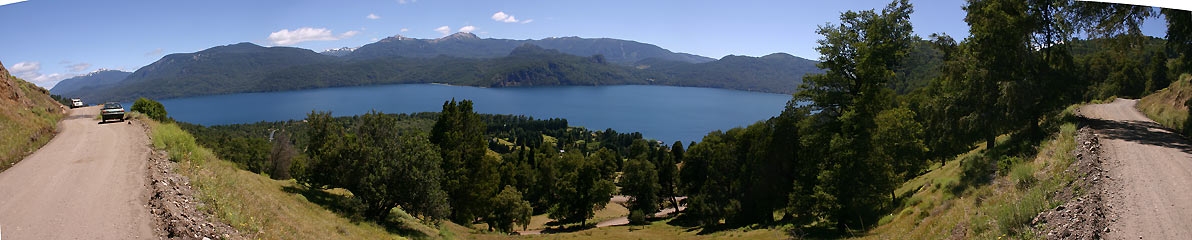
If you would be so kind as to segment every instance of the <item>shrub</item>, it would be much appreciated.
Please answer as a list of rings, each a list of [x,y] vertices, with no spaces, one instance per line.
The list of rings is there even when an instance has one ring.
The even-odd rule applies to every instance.
[[[143,113],[150,118],[157,121],[165,123],[166,122],[171,122],[168,118],[167,112],[164,107],[161,103],[153,100],[142,97],[135,101],[133,105],[130,110],[133,111]]]
[[[1015,164],[1011,170],[1010,175],[1012,182],[1020,189],[1026,189],[1034,185],[1037,180],[1034,176],[1034,167],[1029,163],[1019,163]]]
[[[990,157],[985,154],[970,154],[961,160],[961,167],[962,169],[961,180],[968,184],[982,184],[992,180],[992,176],[996,170],[996,165],[990,161]]]
[[[645,214],[640,210],[635,210],[631,211],[628,217],[630,224],[639,225],[647,223]]]

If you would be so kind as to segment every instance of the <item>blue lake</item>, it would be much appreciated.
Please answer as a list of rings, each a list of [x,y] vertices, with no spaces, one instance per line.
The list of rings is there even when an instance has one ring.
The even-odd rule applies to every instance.
[[[249,93],[182,98],[162,100],[170,116],[180,121],[206,125],[216,125],[302,119],[313,110],[330,111],[336,116],[359,115],[374,109],[386,113],[440,112],[443,103],[453,98],[473,100],[475,111],[482,113],[524,115],[540,118],[565,118],[571,126],[581,126],[594,130],[613,129],[619,132],[641,132],[646,138],[660,140],[669,143],[678,140],[685,142],[698,141],[709,132],[743,126],[778,115],[790,99],[789,95],[706,88],[631,85],[623,86],[581,86],[513,88],[484,88],[427,84],[399,84],[260,93]]]

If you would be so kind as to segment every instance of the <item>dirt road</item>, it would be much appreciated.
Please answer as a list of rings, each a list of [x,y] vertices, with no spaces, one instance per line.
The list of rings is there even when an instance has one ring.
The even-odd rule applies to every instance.
[[[153,228],[153,218],[146,206],[149,197],[146,166],[149,152],[148,139],[141,127],[121,122],[99,124],[95,117],[100,107],[72,109],[70,115],[60,122],[58,135],[46,145],[13,167],[0,174],[0,235],[5,239],[143,239],[156,238]]]
[[[1134,108],[1136,100],[1119,99],[1111,103],[1085,106],[1080,111],[1081,115],[1091,118],[1103,148],[1105,160],[1103,164],[1110,176],[1107,187],[1109,231],[1105,236],[1109,239],[1192,239],[1192,153],[1189,142],[1178,135],[1162,128]]]

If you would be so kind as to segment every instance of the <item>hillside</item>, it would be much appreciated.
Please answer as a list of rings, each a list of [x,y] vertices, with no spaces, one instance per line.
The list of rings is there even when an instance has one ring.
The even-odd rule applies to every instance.
[[[568,85],[613,85],[640,84],[722,88],[775,93],[794,93],[804,74],[823,72],[814,66],[816,62],[781,53],[760,57],[730,56],[715,61],[696,63],[658,58],[651,58],[640,62],[657,62],[655,68],[647,65],[628,66],[615,63],[614,59],[630,60],[626,56],[643,56],[637,55],[614,56],[610,54],[574,55],[562,50],[526,43],[505,51],[498,57],[486,58],[465,54],[485,52],[472,42],[497,40],[489,39],[481,40],[469,34],[431,41],[403,38],[389,38],[376,44],[397,44],[404,47],[388,49],[411,56],[336,57],[303,49],[283,47],[264,47],[249,43],[220,46],[193,53],[171,54],[136,71],[114,84],[97,83],[86,88],[79,88],[80,82],[93,81],[88,78],[65,82],[57,92],[61,96],[82,97],[90,102],[127,101],[140,97],[160,99],[245,92],[260,92],[363,85],[411,83],[435,83],[487,87],[553,86]],[[591,49],[612,40],[577,39],[547,39],[542,41],[565,49]],[[365,45],[351,54],[378,53],[380,45]],[[417,47],[427,44],[450,46],[437,48]],[[588,47],[566,46],[566,44],[592,44]]]
[[[118,70],[99,70],[88,74],[63,80],[50,89],[50,94],[71,97],[71,96],[62,94],[67,93],[71,93],[79,91],[85,91],[89,89],[108,87],[119,83],[126,79],[132,73]]]
[[[259,91],[254,88],[264,75],[290,67],[332,63],[336,61],[334,57],[324,55],[305,49],[285,47],[264,47],[249,43],[241,43],[230,45],[220,46],[193,53],[184,53],[170,54],[151,64],[137,70],[118,83],[84,91],[63,91],[62,96],[78,96],[93,102],[132,100],[139,96],[158,98],[169,98],[189,96]]]
[[[684,53],[675,53],[657,46],[633,41],[605,38],[592,39],[575,37],[549,38],[538,40],[482,39],[473,34],[460,32],[437,39],[419,39],[403,37],[399,35],[383,39],[377,42],[362,46],[345,56],[353,60],[399,57],[412,58],[432,58],[442,55],[466,58],[495,58],[504,56],[514,49],[525,44],[531,44],[550,49],[554,49],[566,54],[581,56],[604,55],[607,61],[622,65],[629,65],[646,58],[656,58],[693,63],[709,62],[715,59]]]
[[[1178,81],[1172,82],[1169,87],[1157,91],[1140,99],[1136,107],[1149,118],[1168,128],[1174,129],[1178,132],[1188,135],[1187,121],[1188,115],[1188,109],[1185,104],[1192,98],[1192,75],[1186,74],[1182,74]]]
[[[39,148],[53,138],[58,120],[64,116],[64,107],[52,99],[47,90],[13,76],[0,64],[0,171],[9,168],[26,156]]]
[[[1048,231],[1074,232],[1081,235],[1063,235],[1062,239],[1085,239],[1092,230],[1080,228],[1094,223],[1077,224],[1081,219],[1053,219],[1050,210],[1062,205],[1072,208],[1072,201],[1090,202],[1083,196],[1096,179],[1100,162],[1089,151],[1092,131],[1086,128],[1078,129],[1074,113],[1078,106],[1073,105],[1061,113],[1051,125],[1056,131],[1044,140],[1025,140],[1009,135],[997,137],[998,147],[997,152],[1022,152],[1012,156],[990,159],[983,145],[965,153],[931,166],[929,171],[904,183],[895,191],[896,199],[888,214],[884,215],[871,230],[857,236],[864,239],[1028,239],[1056,236],[1048,235]],[[1093,214],[1091,209],[1075,208],[1082,214]],[[1079,214],[1063,212],[1054,215],[1073,216]],[[1064,223],[1072,224],[1060,227]]]
[[[657,76],[655,84],[666,85],[721,88],[768,92],[793,93],[801,82],[803,75],[823,72],[815,66],[816,61],[805,59],[782,53],[775,53],[761,57],[737,56],[733,55],[727,56],[716,61],[694,64],[682,62],[657,59],[648,59],[637,64],[637,68],[642,68],[648,71],[653,71],[662,76]]]

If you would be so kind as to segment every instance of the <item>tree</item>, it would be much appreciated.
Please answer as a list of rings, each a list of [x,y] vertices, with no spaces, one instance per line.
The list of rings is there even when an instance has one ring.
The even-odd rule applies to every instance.
[[[601,164],[601,171],[605,178],[611,179],[614,178],[621,164],[621,160],[619,156],[613,151],[608,148],[601,148],[595,152],[592,156],[598,160]]]
[[[897,180],[906,181],[918,175],[925,165],[923,158],[927,149],[922,139],[923,134],[923,127],[915,119],[915,113],[906,107],[886,110],[878,114],[875,120],[877,125],[874,131],[873,143],[875,156],[880,161],[890,162],[893,166],[894,174],[898,176]]]
[[[1168,77],[1167,58],[1163,51],[1156,51],[1151,53],[1152,57],[1148,65],[1148,78],[1144,95],[1149,95],[1149,94],[1164,88],[1168,87],[1171,81]]]
[[[329,113],[311,113],[306,120],[310,125],[308,136],[308,152],[313,162],[301,182],[308,183],[314,188],[337,187],[346,189],[365,206],[363,216],[378,221],[385,221],[393,207],[402,206],[405,211],[427,220],[436,221],[445,217],[450,213],[450,206],[446,203],[447,195],[440,187],[442,172],[439,167],[440,157],[434,145],[430,144],[425,135],[417,133],[399,133],[394,117],[375,112],[362,115],[351,129],[346,129],[333,122]]]
[[[1009,112],[1016,97],[1028,97],[1021,94],[1002,94],[1015,93],[1023,88],[1016,84],[1017,80],[1027,78],[1025,70],[1031,68],[1026,64],[1032,60],[1029,45],[1031,34],[1035,25],[1027,14],[1028,7],[1026,1],[1006,0],[970,0],[964,8],[967,13],[965,20],[969,25],[971,35],[969,40],[972,44],[968,50],[972,52],[975,69],[966,76],[972,83],[965,93],[974,97],[975,110],[965,117],[971,124],[984,127],[980,133],[984,138],[988,149],[993,149],[996,136],[1011,127],[1017,125],[1012,119],[1014,114]]]
[[[740,184],[736,183],[740,164],[734,154],[737,150],[735,138],[742,132],[742,128],[734,128],[727,132],[715,131],[706,135],[699,144],[691,147],[687,153],[687,163],[681,171],[684,178],[684,183],[688,199],[687,215],[704,226],[713,226],[725,219],[729,219],[737,213],[741,206],[739,199],[734,198],[740,191]]]
[[[558,177],[554,185],[554,198],[548,211],[549,217],[563,224],[575,223],[586,224],[586,220],[594,217],[595,210],[603,209],[617,188],[611,180],[603,178],[600,172],[600,164],[590,159],[586,159],[578,153],[573,151],[565,154],[553,164]]]
[[[678,186],[678,179],[679,171],[677,167],[675,150],[671,150],[670,154],[664,154],[657,167],[658,177],[658,183],[661,188],[660,195],[670,201],[671,207],[676,209],[676,214],[679,206],[677,198],[679,195],[676,190]],[[682,152],[681,142],[675,141],[679,148],[678,152]],[[667,150],[661,147],[658,151],[665,151]]]
[[[828,221],[836,223],[838,231],[859,225],[876,216],[878,211],[891,201],[887,194],[895,188],[890,163],[879,160],[872,151],[872,131],[876,126],[874,120],[877,114],[893,105],[893,91],[887,87],[898,76],[895,72],[913,44],[912,29],[909,19],[913,9],[907,0],[896,0],[885,7],[880,13],[873,10],[858,12],[849,11],[841,14],[839,25],[820,26],[817,32],[824,37],[816,48],[822,55],[818,66],[826,70],[824,74],[807,75],[793,101],[809,103],[809,112],[817,112],[815,131],[822,131],[827,144],[825,151],[813,155],[824,160],[817,182],[818,191],[826,197],[820,205],[825,207],[815,211],[825,213]],[[695,147],[687,154],[694,155]]]
[[[529,223],[533,210],[529,202],[522,199],[522,194],[516,188],[506,185],[502,191],[493,199],[493,209],[491,214],[485,218],[491,228],[494,228],[499,231],[508,233],[513,231],[513,225],[520,225],[524,230]]]
[[[270,154],[270,162],[271,164],[270,177],[279,180],[287,180],[292,178],[291,173],[291,169],[294,157],[298,154],[290,140],[289,135],[283,132],[284,133],[277,134],[277,137],[273,141],[273,145]]]
[[[678,163],[682,163],[683,162],[684,152],[684,147],[681,141],[676,141],[672,144],[671,149],[671,154],[674,158],[674,162]]]
[[[444,103],[442,111],[431,131],[430,141],[439,147],[442,160],[442,168],[445,172],[442,184],[444,190],[448,193],[453,211],[451,217],[453,221],[464,224],[472,223],[476,218],[488,215],[490,205],[488,201],[496,194],[499,177],[497,170],[498,166],[495,159],[486,157],[487,145],[484,135],[486,127],[477,114],[473,110],[473,103],[468,100],[462,100],[457,103],[454,99]]]
[[[658,211],[659,198],[661,187],[659,183],[657,171],[651,162],[646,160],[633,158],[626,162],[623,175],[617,184],[621,187],[621,194],[629,196],[629,210],[637,210],[646,213],[654,213]]]
[[[264,137],[237,137],[227,139],[221,146],[226,150],[221,152],[220,157],[236,163],[241,168],[256,173],[265,173],[272,170],[270,159],[270,153],[271,145]]]
[[[1192,42],[1192,13],[1186,10],[1170,9],[1162,9],[1161,11],[1164,15],[1167,21],[1167,30],[1166,34],[1167,42],[1167,47],[1170,51],[1174,51],[1182,67],[1176,70],[1184,72],[1192,72]]]

